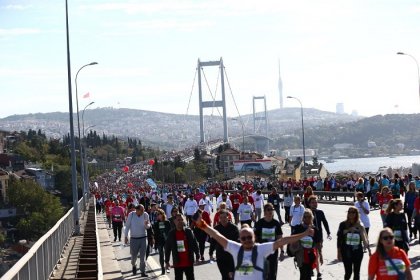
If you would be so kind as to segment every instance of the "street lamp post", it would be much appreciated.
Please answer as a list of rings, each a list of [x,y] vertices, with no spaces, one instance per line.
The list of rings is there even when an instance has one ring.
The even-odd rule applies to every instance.
[[[93,101],[91,102],[85,106],[82,112],[82,127],[83,137],[79,139],[80,143],[81,150],[80,155],[81,153],[81,173],[83,188],[83,192],[85,196],[86,201],[85,202],[86,208],[87,206],[88,195],[89,187],[88,180],[87,175],[88,177],[86,158],[86,146],[84,142],[85,136],[84,115],[86,108],[95,103]]]
[[[302,137],[303,155],[303,160],[304,174],[305,178],[307,173],[306,170],[306,162],[305,145],[304,128],[303,113],[303,109],[302,102],[298,98],[291,96],[287,96],[287,98],[293,99],[297,100],[300,104],[301,110],[301,119],[302,133]]]
[[[402,52],[398,52],[397,55],[404,55],[408,56],[412,58],[416,64],[417,68],[418,80],[418,84],[419,90],[418,88],[419,94],[419,101],[420,99],[420,71],[419,64],[415,57],[410,54]]]
[[[74,135],[73,112],[72,96],[71,77],[70,49],[69,36],[68,11],[68,4],[67,0],[65,1],[66,23],[66,32],[67,64],[68,87],[69,109],[69,115],[70,135],[71,157],[71,173],[73,204],[74,235],[79,235],[80,233],[79,217],[78,204],[77,178],[75,147]]]
[[[87,160],[87,142],[85,137],[86,131],[96,126],[97,125],[92,125],[86,128],[86,130],[84,129],[83,114],[82,116],[83,130],[84,148],[83,146],[84,152],[84,181],[85,185],[84,186],[87,192],[88,192],[89,188],[89,170]],[[94,103],[93,101],[92,103]]]
[[[84,171],[83,156],[81,138],[80,125],[79,110],[78,97],[78,93],[77,80],[79,72],[84,68],[88,66],[99,64],[96,62],[91,62],[91,63],[84,65],[80,68],[79,69],[76,74],[75,79],[76,96],[77,114],[78,132],[79,142],[81,171],[80,170],[82,184],[83,190],[83,195],[86,200],[87,200],[85,185],[84,180],[84,175],[83,177]]]

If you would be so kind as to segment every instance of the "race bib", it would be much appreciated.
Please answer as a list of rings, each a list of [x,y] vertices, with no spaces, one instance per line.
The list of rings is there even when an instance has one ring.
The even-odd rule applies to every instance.
[[[262,228],[262,238],[263,240],[274,241],[275,239],[275,228]]]
[[[383,204],[382,207],[383,212],[384,211],[388,208],[388,204]]]
[[[253,262],[249,259],[245,259],[245,255],[243,261],[243,262],[241,266],[236,270],[235,274],[237,273],[238,275],[243,276],[248,276],[253,274],[254,270],[252,263]]]
[[[165,223],[163,222],[159,222],[159,229],[165,229]]]
[[[180,252],[186,252],[184,241],[185,240],[177,240],[177,251]]]
[[[398,273],[394,268],[389,260],[385,260],[385,264],[388,276],[394,276],[398,275]],[[392,259],[393,262],[398,269],[401,273],[405,273],[406,267],[405,269],[405,264],[402,260],[398,259]]]
[[[250,215],[251,213],[251,211],[249,210],[244,210],[243,214],[244,213],[246,215]]]
[[[234,199],[234,204],[239,204],[239,200],[238,199]]]
[[[394,235],[396,241],[403,241],[402,235],[402,231],[400,230],[395,230],[393,231]]]
[[[312,237],[308,236],[306,236],[301,239],[300,240],[301,244],[303,248],[312,248],[313,246],[313,241]]]
[[[278,201],[277,200],[273,200],[273,204],[276,205],[278,205]]]
[[[357,233],[347,233],[346,238],[346,244],[350,246],[358,246],[360,243],[360,235]]]

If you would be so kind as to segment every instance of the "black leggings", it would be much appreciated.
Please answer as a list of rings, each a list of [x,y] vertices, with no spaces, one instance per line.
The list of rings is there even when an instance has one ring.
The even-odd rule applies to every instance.
[[[194,234],[198,242],[200,255],[202,258],[204,255],[205,247],[205,243],[207,238],[207,234],[205,232],[198,228],[194,228]]]
[[[222,277],[222,280],[229,280],[233,278],[229,278],[228,273],[230,272],[234,273],[235,270],[234,265],[233,259],[231,255],[227,256],[225,257],[227,258],[217,258],[217,265]]]
[[[345,270],[344,280],[350,280],[352,273],[354,273],[354,275],[353,279],[355,280],[359,280],[360,278],[360,269],[363,257],[363,250],[359,249],[352,251],[350,247],[346,250],[342,250],[342,257]]]
[[[194,273],[193,266],[189,266],[191,267],[182,267],[174,268],[175,274],[175,280],[181,280],[183,279],[183,275],[185,272],[186,278],[188,280],[194,280]]]
[[[166,269],[165,268],[164,258],[165,254],[165,245],[163,244],[159,244],[157,247],[159,254],[159,260],[162,270]]]
[[[311,264],[307,264],[303,263],[301,267],[299,267],[300,273],[300,280],[311,280],[312,270],[312,266]]]
[[[417,235],[417,230],[416,225],[412,226],[412,223],[410,222],[408,223],[408,227],[410,235],[415,234],[413,235]],[[413,213],[413,209],[406,209],[407,211],[407,221],[412,221],[411,220],[411,218]]]
[[[122,228],[122,224],[124,223],[120,222],[114,222],[113,220],[112,224],[114,237],[115,241],[117,238],[117,236],[119,240],[121,240]]]

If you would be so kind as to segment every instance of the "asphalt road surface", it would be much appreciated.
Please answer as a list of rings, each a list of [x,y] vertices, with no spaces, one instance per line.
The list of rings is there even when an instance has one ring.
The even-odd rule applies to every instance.
[[[344,265],[336,260],[337,253],[336,244],[336,234],[338,229],[339,223],[345,219],[348,206],[329,204],[319,204],[319,209],[324,211],[328,221],[332,235],[332,240],[327,240],[325,230],[324,233],[324,247],[323,251],[324,259],[324,263],[321,267],[322,279],[328,280],[343,279],[344,275]],[[125,246],[119,242],[114,242],[112,245],[114,249],[116,257],[119,262],[124,279],[174,279],[174,273],[172,268],[170,273],[160,277],[161,271],[158,254],[154,254],[148,258],[147,270],[148,278],[140,278],[139,273],[134,277],[131,271],[132,269],[130,260],[129,247]],[[210,280],[221,279],[221,275],[217,267],[216,262],[210,262],[208,252],[208,243],[205,252],[205,261],[199,264],[194,266],[195,279],[204,280]],[[288,257],[283,261],[278,263],[278,274],[277,279],[299,279],[299,269],[294,267],[293,258]],[[379,232],[382,228],[382,224],[378,209],[370,212],[371,225],[369,236],[372,252],[374,253]],[[417,240],[411,242],[409,257],[412,263],[411,267],[414,279],[420,279],[420,246]],[[361,279],[367,279],[367,273],[369,257],[367,253],[364,256],[361,268]],[[288,224],[284,224],[282,229],[285,236],[290,235],[290,228]],[[113,241],[112,230],[108,230],[110,235]],[[284,209],[280,213],[284,218]]]

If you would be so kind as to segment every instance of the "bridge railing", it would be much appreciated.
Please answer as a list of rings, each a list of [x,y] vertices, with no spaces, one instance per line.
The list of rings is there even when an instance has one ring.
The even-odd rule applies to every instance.
[[[48,279],[53,271],[55,266],[60,258],[61,253],[67,241],[72,234],[74,227],[73,208],[71,208],[53,227],[34,244],[24,256],[0,278],[0,280],[43,280]],[[84,199],[82,198],[78,201],[79,211],[79,218],[81,213]]]

